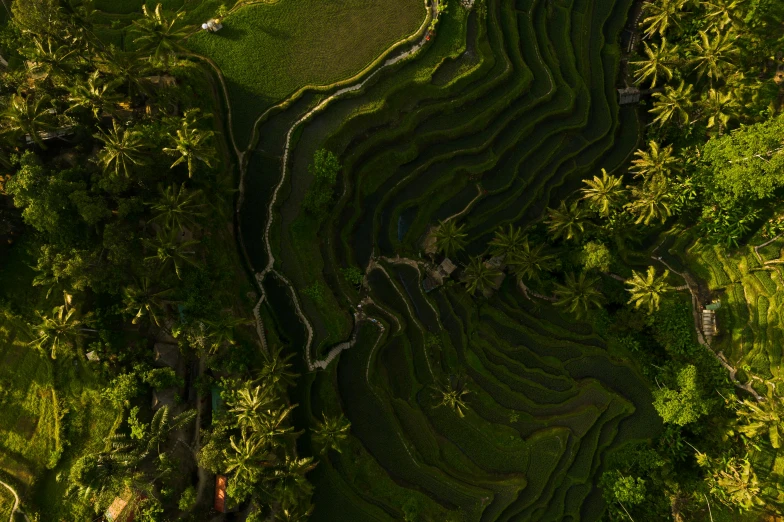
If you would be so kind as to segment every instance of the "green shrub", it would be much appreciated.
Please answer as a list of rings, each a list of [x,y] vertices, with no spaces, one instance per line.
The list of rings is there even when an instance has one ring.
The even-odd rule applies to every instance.
[[[196,491],[194,486],[190,486],[184,490],[178,502],[178,506],[181,511],[187,511],[191,509],[195,506],[196,500]]]

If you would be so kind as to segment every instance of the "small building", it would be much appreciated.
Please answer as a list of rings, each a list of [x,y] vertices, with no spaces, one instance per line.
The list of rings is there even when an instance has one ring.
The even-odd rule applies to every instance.
[[[437,288],[443,284],[443,279],[436,277],[431,273],[424,279],[422,285],[425,292],[428,293]]]
[[[450,277],[453,272],[458,268],[449,258],[444,258],[444,259],[439,266],[438,270],[442,276],[442,277],[446,278]]]
[[[176,344],[156,343],[154,346],[154,351],[155,357],[154,362],[155,366],[162,367],[169,367],[175,369],[177,368],[179,361],[179,348]]]
[[[40,132],[38,134],[39,140],[46,141],[63,137],[74,134],[74,127],[72,126],[65,127],[53,130],[52,131]],[[26,134],[24,137],[25,143],[26,145],[30,145],[36,142],[30,134]]]
[[[641,99],[641,92],[639,89],[632,87],[622,89],[618,89],[619,98],[619,102],[621,106],[626,105],[630,105],[639,103]]]
[[[99,362],[100,358],[98,354],[94,349],[93,351],[87,352],[86,355],[87,360],[91,362]]]
[[[201,25],[201,28],[206,31],[213,33],[217,32],[223,28],[220,19],[211,19]]]
[[[112,522],[118,521],[123,513],[126,509],[128,502],[120,497],[116,497],[105,513],[106,520]],[[121,519],[124,521],[132,522],[134,517],[133,512]]]
[[[702,327],[703,333],[709,343],[712,338],[716,336],[718,332],[715,310],[705,308],[702,313]]]

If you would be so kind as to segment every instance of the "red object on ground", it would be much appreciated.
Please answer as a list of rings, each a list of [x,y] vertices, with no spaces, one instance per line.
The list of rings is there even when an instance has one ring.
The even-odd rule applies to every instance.
[[[227,477],[223,475],[217,475],[216,478],[215,492],[214,509],[221,513],[225,513],[226,489]]]

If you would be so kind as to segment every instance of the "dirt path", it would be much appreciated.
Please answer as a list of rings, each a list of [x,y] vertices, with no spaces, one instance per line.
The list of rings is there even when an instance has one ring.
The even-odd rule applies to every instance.
[[[22,512],[19,508],[20,503],[20,499],[16,491],[13,487],[6,483],[0,480],[0,484],[9,490],[15,499],[15,503],[12,509],[10,518],[8,522],[14,522],[14,514],[18,512],[24,517],[27,522],[30,522],[26,514]]]

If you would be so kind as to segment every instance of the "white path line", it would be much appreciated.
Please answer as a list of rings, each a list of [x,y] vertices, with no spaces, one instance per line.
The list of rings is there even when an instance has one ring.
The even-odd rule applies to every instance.
[[[15,503],[11,511],[9,522],[14,522],[14,514],[18,512],[24,517],[27,522],[30,522],[26,514],[22,512],[19,508],[20,503],[20,499],[16,491],[13,487],[1,480],[0,479],[0,484],[9,490],[15,499]]]

